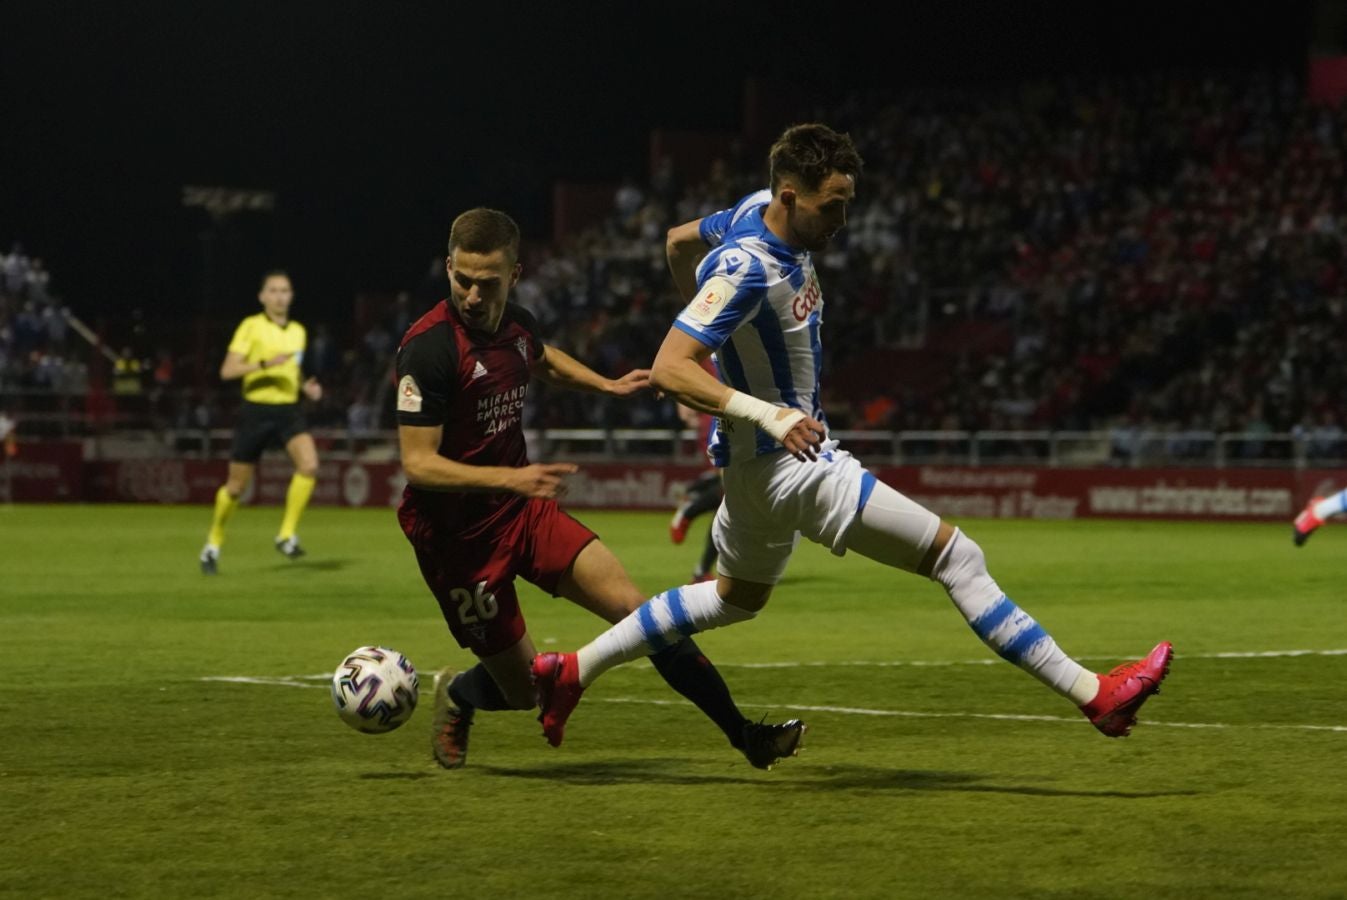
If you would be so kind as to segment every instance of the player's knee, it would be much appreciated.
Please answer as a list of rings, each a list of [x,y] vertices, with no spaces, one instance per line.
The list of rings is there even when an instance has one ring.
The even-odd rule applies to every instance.
[[[930,577],[948,587],[959,581],[963,581],[987,575],[986,557],[982,549],[973,539],[956,527],[944,549],[935,562]]]
[[[768,585],[723,578],[718,581],[728,581],[728,590],[721,595],[722,602],[752,614],[756,614],[764,608],[771,594],[773,585]]]

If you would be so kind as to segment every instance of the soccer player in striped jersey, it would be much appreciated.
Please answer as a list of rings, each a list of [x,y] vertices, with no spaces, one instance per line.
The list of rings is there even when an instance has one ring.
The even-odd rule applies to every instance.
[[[1100,732],[1114,738],[1129,734],[1141,705],[1158,689],[1173,656],[1170,642],[1160,642],[1144,658],[1099,675],[1066,655],[1044,628],[1007,596],[988,571],[983,551],[969,535],[880,481],[829,436],[819,391],[824,300],[812,259],[845,224],[863,162],[848,136],[811,122],[787,128],[770,150],[770,200],[747,198],[731,210],[671,230],[668,243],[681,245],[694,228],[704,241],[720,239],[690,274],[685,268],[696,255],[688,250],[668,253],[679,290],[696,287],[656,354],[651,375],[655,388],[679,402],[718,417],[709,452],[724,473],[725,496],[713,525],[719,550],[717,582],[678,586],[658,595],[576,653],[541,653],[532,664],[546,738],[555,746],[562,742],[566,721],[587,686],[608,669],[694,633],[751,619],[764,607],[802,534],[840,556],[848,550],[939,583],[980,640],[1075,705]],[[701,361],[713,354],[721,379],[702,370]]]
[[[529,667],[536,651],[516,595],[515,578],[522,578],[554,596],[562,596],[612,623],[623,619],[646,600],[616,557],[592,532],[557,504],[574,464],[529,462],[521,418],[530,381],[536,377],[554,386],[624,398],[648,389],[648,369],[635,370],[615,379],[606,378],[542,339],[533,315],[507,300],[520,275],[518,227],[506,213],[481,207],[462,214],[452,223],[446,267],[452,294],[408,328],[397,353],[397,414],[401,459],[408,482],[397,515],[429,590],[437,600],[452,636],[479,661],[462,672],[443,670],[435,678],[431,752],[443,768],[462,767],[476,710],[532,710],[536,705]],[[650,651],[651,662],[668,684],[700,708],[754,767],[765,769],[794,752],[805,729],[797,719],[778,724],[749,721],[738,709],[718,672],[690,637]]]

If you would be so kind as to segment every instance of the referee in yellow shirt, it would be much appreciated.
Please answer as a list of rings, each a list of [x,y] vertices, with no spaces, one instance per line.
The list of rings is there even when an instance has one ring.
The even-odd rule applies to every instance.
[[[227,479],[216,493],[213,518],[207,541],[199,557],[204,574],[216,574],[226,525],[253,476],[264,449],[283,445],[295,467],[286,495],[285,510],[275,544],[278,551],[292,560],[304,555],[296,534],[298,522],[313,493],[318,467],[317,450],[300,408],[299,393],[317,402],[323,391],[315,377],[303,378],[301,366],[307,341],[305,328],[288,316],[294,293],[288,273],[275,269],[264,275],[258,296],[263,312],[245,318],[235,331],[219,373],[224,382],[242,378],[243,405],[234,433]]]

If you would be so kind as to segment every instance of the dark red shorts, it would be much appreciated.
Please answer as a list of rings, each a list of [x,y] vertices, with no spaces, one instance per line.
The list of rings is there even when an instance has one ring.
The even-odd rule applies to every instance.
[[[450,630],[460,645],[479,656],[493,655],[511,647],[524,635],[526,626],[513,583],[517,576],[555,596],[560,579],[570,568],[582,549],[598,536],[549,500],[528,500],[519,512],[480,535],[465,539],[458,528],[442,528],[435,515],[406,502],[399,508],[398,519],[413,548],[424,579],[436,598]]]

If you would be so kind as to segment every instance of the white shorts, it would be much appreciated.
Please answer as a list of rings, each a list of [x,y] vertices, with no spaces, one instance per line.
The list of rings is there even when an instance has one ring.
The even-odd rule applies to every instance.
[[[817,461],[799,461],[785,451],[731,464],[723,470],[725,495],[713,523],[713,539],[719,551],[717,569],[722,575],[763,584],[776,584],[782,576],[801,534],[842,556],[846,553],[845,534],[858,513],[866,471],[850,453],[838,449],[836,440],[825,441]]]

